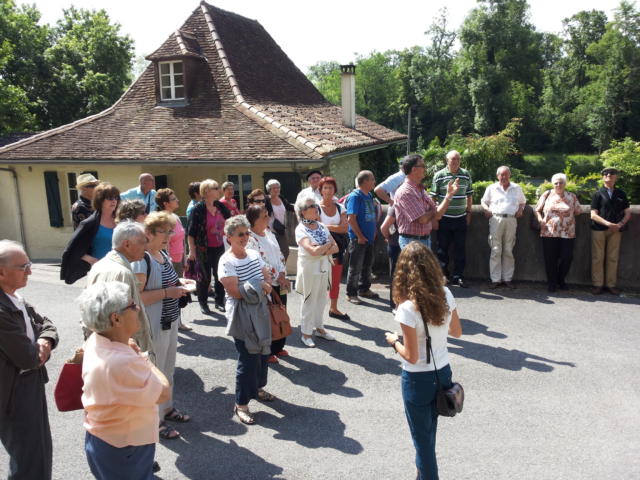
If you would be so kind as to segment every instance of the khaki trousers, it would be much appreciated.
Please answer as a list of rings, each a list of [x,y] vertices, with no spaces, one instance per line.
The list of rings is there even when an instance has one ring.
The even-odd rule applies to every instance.
[[[490,274],[492,282],[511,282],[514,272],[514,263],[513,250],[516,238],[517,220],[513,217],[499,217],[493,216],[489,218],[489,245],[491,250],[490,257]]]
[[[621,238],[621,233],[607,230],[601,231],[592,230],[592,268],[591,270],[593,286],[598,287],[605,286],[605,258],[606,260],[606,286],[611,288],[616,286],[620,244]]]

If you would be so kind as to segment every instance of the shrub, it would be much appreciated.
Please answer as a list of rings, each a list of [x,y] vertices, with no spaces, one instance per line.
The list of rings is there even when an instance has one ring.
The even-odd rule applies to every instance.
[[[526,198],[528,204],[535,204],[538,198],[537,195],[537,186],[533,184],[529,183],[518,183],[521,187]]]
[[[605,167],[613,167],[619,169],[621,173],[619,181],[619,185],[629,197],[630,203],[640,203],[640,143],[628,137],[620,141],[613,140],[611,144],[611,148],[603,152],[601,156]]]
[[[564,170],[566,174],[572,174],[585,177],[591,174],[595,173],[599,174],[603,167],[603,162],[597,155],[579,154],[565,156],[566,162]]]
[[[489,181],[477,181],[472,184],[473,190],[473,204],[480,204],[482,198],[487,187],[495,182]]]
[[[564,172],[566,164],[566,158],[561,154],[550,153],[546,154],[528,154],[524,155],[524,164],[522,168],[523,173],[532,177],[543,178],[550,179],[554,173]]]

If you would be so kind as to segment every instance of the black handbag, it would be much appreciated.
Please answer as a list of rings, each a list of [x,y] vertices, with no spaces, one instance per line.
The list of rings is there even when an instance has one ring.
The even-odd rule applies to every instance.
[[[453,381],[451,387],[445,389],[440,382],[431,344],[431,339],[426,322],[424,322],[427,338],[427,365],[433,358],[434,371],[436,378],[437,389],[436,398],[436,409],[438,414],[443,416],[452,417],[461,412],[463,408],[464,398],[464,390],[461,384]]]

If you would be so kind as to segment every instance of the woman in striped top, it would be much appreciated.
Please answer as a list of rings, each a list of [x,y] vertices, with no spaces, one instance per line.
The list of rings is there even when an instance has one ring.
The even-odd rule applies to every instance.
[[[181,285],[170,258],[163,250],[167,249],[170,236],[174,233],[175,219],[166,212],[151,212],[145,220],[145,229],[148,240],[147,249],[144,259],[133,263],[131,267],[138,278],[141,287],[140,294],[150,323],[154,349],[156,356],[156,365],[167,378],[173,391],[173,378],[176,358],[177,340],[177,331],[180,315],[178,299],[187,293],[187,289]],[[159,406],[159,422],[160,436],[165,439],[173,439],[179,437],[180,433],[168,425],[165,421],[188,422],[190,417],[178,411],[173,405],[173,393],[170,399]]]

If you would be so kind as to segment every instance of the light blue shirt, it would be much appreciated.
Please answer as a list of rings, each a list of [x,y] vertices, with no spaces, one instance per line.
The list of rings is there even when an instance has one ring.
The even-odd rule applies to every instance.
[[[192,199],[188,205],[186,209],[186,214],[188,218],[191,212],[198,202],[196,200]]]
[[[140,186],[137,186],[128,190],[120,195],[121,199],[126,200],[134,200],[138,199],[143,201],[147,205],[149,206],[148,213],[156,211],[156,203],[155,199],[156,195],[156,190],[150,190],[146,195],[141,192]]]
[[[379,186],[392,198],[393,198],[396,190],[401,186],[404,181],[406,177],[405,173],[401,170],[386,178]]]

